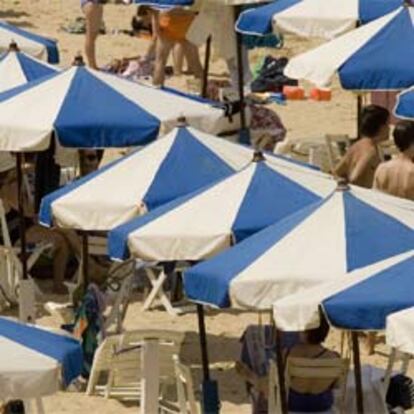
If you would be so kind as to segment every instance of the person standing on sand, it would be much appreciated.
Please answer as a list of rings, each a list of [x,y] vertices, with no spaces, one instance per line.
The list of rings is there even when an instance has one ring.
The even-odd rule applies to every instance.
[[[374,181],[374,175],[377,168],[381,161],[378,148],[378,144],[388,139],[389,135],[389,110],[375,105],[369,105],[364,108],[361,115],[361,126],[360,124],[361,137],[351,146],[334,171],[334,175],[346,179],[348,182],[362,187],[371,188]]]
[[[374,179],[374,188],[389,194],[407,199],[414,200],[414,122],[410,121],[399,121],[396,126],[393,133],[394,141],[400,152],[395,158],[380,165],[377,170]]]
[[[105,2],[105,0],[81,0],[81,7],[86,19],[85,49],[86,58],[89,66],[94,69],[98,69],[96,58],[96,52],[95,47],[97,38],[99,34],[100,27],[103,19],[103,5]]]

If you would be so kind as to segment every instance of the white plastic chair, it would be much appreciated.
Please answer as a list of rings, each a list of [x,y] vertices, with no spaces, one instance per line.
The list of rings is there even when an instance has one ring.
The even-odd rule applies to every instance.
[[[326,147],[328,156],[329,166],[331,172],[335,171],[336,166],[346,151],[351,145],[351,141],[349,135],[334,135],[326,134],[325,139]]]
[[[108,398],[117,398],[123,400],[141,400],[142,394],[141,380],[143,375],[141,359],[142,347],[146,339],[157,340],[159,344],[159,379],[161,386],[161,397],[166,387],[175,385],[175,368],[173,356],[179,353],[184,339],[185,334],[180,332],[160,330],[140,330],[107,337],[96,351],[86,393],[90,395],[95,394],[102,395]],[[105,384],[98,385],[100,375],[105,372],[107,375]],[[162,407],[162,397],[160,402]]]

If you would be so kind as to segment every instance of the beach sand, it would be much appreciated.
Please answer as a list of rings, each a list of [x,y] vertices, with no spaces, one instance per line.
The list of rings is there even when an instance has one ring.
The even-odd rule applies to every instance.
[[[234,414],[250,413],[250,409],[244,385],[235,372],[233,365],[239,354],[239,339],[244,329],[250,324],[258,324],[258,315],[254,313],[237,314],[233,312],[221,313],[214,312],[207,317],[207,327],[210,358],[212,365],[212,374],[219,382],[223,413]],[[66,25],[76,17],[81,15],[79,0],[0,0],[0,16],[8,21],[39,33],[45,34],[59,39],[62,66],[68,66],[77,52],[83,50],[83,36],[69,34],[61,30],[61,26]],[[292,138],[310,137],[321,137],[328,133],[355,135],[355,117],[356,103],[354,95],[342,91],[337,84],[333,88],[333,98],[331,102],[324,103],[306,102],[290,102],[285,106],[274,106],[288,129],[288,136]],[[173,318],[161,309],[142,313],[140,301],[134,301],[128,311],[125,326],[128,330],[146,328],[173,329],[187,332],[182,358],[193,366],[196,377],[200,378],[200,365],[196,318],[195,312]],[[123,29],[129,29],[129,24],[135,8],[131,6],[108,4],[105,8],[105,21],[108,34],[100,37],[98,45],[98,60],[100,65],[107,63],[113,58],[133,56],[144,53],[146,41],[119,34],[111,34]],[[53,414],[75,413],[125,414],[138,412],[136,405],[125,405],[119,402],[98,397],[87,397],[81,393],[65,392],[45,399],[46,412]],[[303,42],[287,35],[285,50],[270,50],[255,52],[254,58],[258,58],[266,53],[291,56],[317,43]],[[364,362],[374,363],[380,366],[385,366],[386,360],[382,351],[387,352],[381,345],[377,354],[368,358],[362,350]],[[212,73],[222,73],[224,69],[223,62],[215,61],[212,66]],[[40,319],[41,324],[57,326],[57,321],[48,315]],[[186,84],[186,77],[170,79],[167,84],[174,86]],[[330,344],[339,350],[339,334],[333,334],[330,339]]]

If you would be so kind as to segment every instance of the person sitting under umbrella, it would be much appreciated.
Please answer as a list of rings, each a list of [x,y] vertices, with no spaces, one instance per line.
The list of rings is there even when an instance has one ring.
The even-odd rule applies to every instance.
[[[378,144],[388,139],[389,135],[389,120],[390,116],[388,110],[379,106],[373,105],[369,105],[364,108],[361,115],[360,130],[361,136],[349,149],[336,168],[334,174],[347,180],[348,182],[362,187],[371,188],[373,184],[375,171],[381,161],[378,148]]]
[[[414,200],[414,122],[404,120],[397,123],[393,133],[395,143],[399,150],[399,154],[391,160],[381,164],[377,170],[374,179],[374,188],[392,195],[413,200]]]

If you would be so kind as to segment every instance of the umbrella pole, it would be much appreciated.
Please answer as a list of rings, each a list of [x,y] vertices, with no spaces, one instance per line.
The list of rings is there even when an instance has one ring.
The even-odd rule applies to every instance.
[[[362,104],[362,97],[359,93],[357,96],[357,137],[358,139],[361,138],[361,122]]]
[[[246,126],[245,96],[244,95],[244,70],[242,52],[242,36],[240,32],[236,32],[236,44],[237,60],[238,82],[238,88],[240,104],[240,131],[239,142],[245,144],[250,144],[250,139],[249,132]],[[234,6],[234,18],[235,24],[240,13],[240,6]]]
[[[207,340],[205,324],[204,309],[203,305],[197,304],[197,311],[199,334],[201,353],[203,374],[202,395],[202,404],[203,414],[219,414],[219,409],[218,386],[216,381],[210,379],[209,363],[207,345]]]
[[[82,243],[81,257],[82,269],[82,273],[84,285],[84,289],[86,293],[89,283],[89,269],[88,262],[89,258],[88,239],[88,234],[86,231],[82,231],[81,235]]]
[[[363,399],[363,392],[362,383],[361,368],[360,353],[359,346],[358,333],[354,331],[351,333],[352,339],[352,345],[353,351],[354,367],[356,394],[357,414],[364,414]]]
[[[209,35],[206,41],[205,59],[204,63],[204,67],[202,85],[201,96],[204,98],[208,97],[207,96],[208,81],[209,73],[210,61],[211,53],[211,49],[212,37],[213,36]]]
[[[278,389],[280,401],[281,414],[288,414],[287,402],[286,395],[287,395],[286,391],[285,374],[284,369],[285,371],[285,365],[283,359],[282,349],[281,332],[277,330],[275,323],[272,317],[273,322],[273,326],[275,330],[276,350],[276,358],[278,381]]]
[[[17,183],[18,202],[20,233],[21,253],[22,275],[24,281],[28,279],[27,255],[26,232],[24,208],[24,196],[23,173],[23,154],[17,152],[16,157]]]

